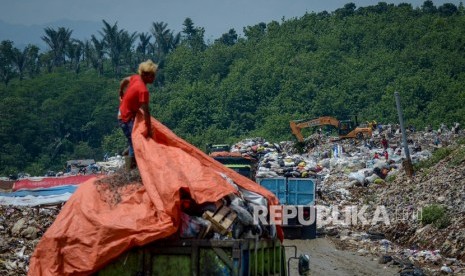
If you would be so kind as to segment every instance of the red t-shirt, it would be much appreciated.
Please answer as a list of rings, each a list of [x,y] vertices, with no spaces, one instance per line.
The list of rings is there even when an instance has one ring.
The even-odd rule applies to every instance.
[[[149,104],[149,93],[147,88],[145,84],[141,79],[140,75],[134,75],[130,77],[130,81],[119,107],[119,117],[122,121],[127,122],[134,118],[139,108],[145,103]]]

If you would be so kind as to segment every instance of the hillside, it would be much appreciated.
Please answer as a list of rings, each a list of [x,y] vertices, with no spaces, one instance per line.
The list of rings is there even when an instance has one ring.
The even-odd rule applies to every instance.
[[[146,36],[132,35],[128,31],[107,23],[92,41],[73,40],[74,36],[64,29],[51,29],[47,35],[70,34],[69,40],[56,45],[69,45],[65,48],[55,47],[40,55],[33,47],[29,52],[21,52],[5,40],[0,48],[2,108],[8,114],[0,119],[0,174],[9,175],[24,171],[34,175],[42,175],[49,170],[59,171],[66,160],[85,158],[100,159],[106,153],[121,153],[124,149],[124,139],[117,127],[115,116],[118,103],[114,97],[121,77],[135,72],[139,61],[150,58],[161,65],[156,85],[150,87],[152,93],[150,106],[154,116],[183,138],[200,148],[207,143],[231,143],[247,137],[265,137],[270,141],[292,140],[288,121],[329,115],[341,119],[357,114],[360,122],[376,120],[385,124],[398,122],[393,92],[398,91],[401,96],[406,123],[419,129],[431,124],[435,129],[441,124],[464,123],[465,43],[465,14],[463,8],[445,4],[437,7],[429,0],[419,9],[407,4],[394,5],[381,2],[374,6],[358,7],[348,4],[333,12],[307,13],[298,18],[257,24],[246,28],[241,38],[232,30],[210,44],[205,43],[201,27],[186,19],[186,30],[178,35],[159,22],[159,31]],[[111,35],[117,34],[133,44],[112,45]],[[164,32],[173,44],[165,45],[159,34]],[[19,63],[24,56],[28,63]]]

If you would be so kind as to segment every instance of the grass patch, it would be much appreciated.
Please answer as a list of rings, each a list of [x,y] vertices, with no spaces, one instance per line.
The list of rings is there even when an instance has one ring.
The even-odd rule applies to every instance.
[[[445,158],[451,154],[453,150],[450,148],[438,148],[433,152],[431,157],[429,159],[425,160],[419,162],[414,165],[414,170],[418,171],[418,170],[422,169],[426,169],[431,167],[438,163],[440,161]]]
[[[437,204],[433,204],[427,206],[422,209],[421,222],[423,225],[432,224],[437,228],[440,229],[446,228],[450,223],[450,219],[444,206]]]
[[[460,139],[456,139],[458,140],[456,141],[458,145],[464,145],[465,143],[465,138],[458,138]]]
[[[386,182],[389,183],[393,182],[396,178],[396,175],[390,175],[386,177]]]
[[[463,162],[465,161],[465,147],[461,146],[458,150],[457,149],[454,153],[451,159],[451,161],[448,166],[450,167],[457,166]]]

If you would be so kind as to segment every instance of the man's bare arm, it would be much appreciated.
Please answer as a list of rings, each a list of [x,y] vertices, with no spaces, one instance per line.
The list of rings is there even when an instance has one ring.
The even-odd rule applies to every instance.
[[[147,136],[145,137],[149,138],[152,137],[151,119],[150,121],[150,119],[151,117],[149,109],[149,106],[146,102],[146,104],[142,104],[142,106],[141,107],[144,112],[144,119],[147,130]]]
[[[130,77],[127,77],[123,79],[122,80],[120,84],[119,97],[121,101],[124,95],[124,91],[127,86],[128,85],[130,81]]]

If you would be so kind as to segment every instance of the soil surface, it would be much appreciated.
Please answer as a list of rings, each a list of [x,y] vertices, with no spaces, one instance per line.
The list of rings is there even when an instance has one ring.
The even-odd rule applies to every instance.
[[[322,237],[318,237],[314,239],[304,240],[284,240],[284,246],[297,246],[297,258],[302,254],[306,254],[310,256],[310,272],[306,275],[325,276],[344,276],[349,275],[354,276],[363,275],[370,276],[375,275],[379,276],[390,275],[399,275],[399,267],[378,263],[378,257],[370,254],[363,256],[359,253],[351,251],[341,250],[338,247],[330,238]],[[293,258],[290,262],[290,276],[295,276],[299,275],[298,270],[298,260]],[[294,256],[295,248],[286,248],[286,254],[287,258]]]

